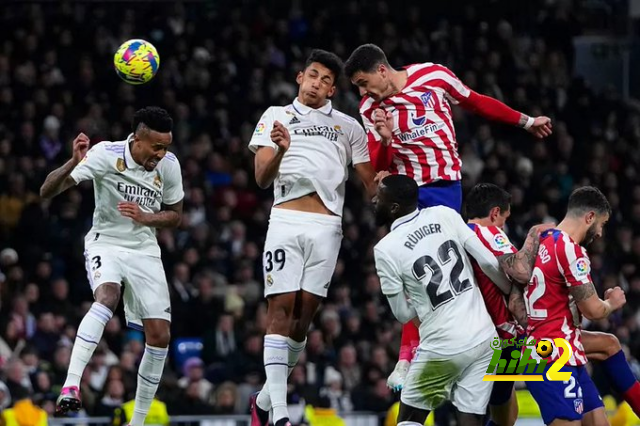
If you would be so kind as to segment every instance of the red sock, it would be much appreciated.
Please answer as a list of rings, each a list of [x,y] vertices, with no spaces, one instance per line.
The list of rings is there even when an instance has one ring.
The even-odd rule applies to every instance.
[[[404,325],[402,330],[401,345],[399,355],[399,361],[405,360],[406,361],[411,362],[412,359],[415,352],[415,348],[419,345],[419,331],[417,327],[410,321]]]
[[[623,395],[624,400],[629,404],[635,414],[640,417],[640,382],[636,381],[633,386],[626,391]]]

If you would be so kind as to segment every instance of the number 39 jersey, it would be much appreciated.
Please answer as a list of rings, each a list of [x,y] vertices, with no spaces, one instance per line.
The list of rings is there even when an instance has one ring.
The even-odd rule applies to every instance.
[[[458,354],[485,342],[495,335],[495,328],[485,306],[473,272],[471,262],[464,249],[467,239],[478,237],[467,226],[458,213],[448,207],[438,206],[421,210],[396,220],[391,228],[391,232],[374,247],[376,267],[380,278],[382,292],[387,296],[393,296],[403,291],[415,308],[420,321],[420,349],[444,356]]]
[[[580,326],[582,317],[570,293],[570,288],[582,285],[589,285],[592,281],[590,275],[590,262],[585,249],[576,243],[565,233],[557,229],[552,229],[542,234],[538,254],[534,266],[532,277],[524,293],[525,305],[527,310],[528,322],[527,335],[537,340],[546,339],[562,338],[568,341],[572,348],[573,354],[567,364],[573,366],[579,366],[587,363],[586,355],[581,342]],[[559,356],[558,349],[554,348],[552,355],[548,358],[549,362],[555,361]],[[532,356],[537,358],[535,351]]]

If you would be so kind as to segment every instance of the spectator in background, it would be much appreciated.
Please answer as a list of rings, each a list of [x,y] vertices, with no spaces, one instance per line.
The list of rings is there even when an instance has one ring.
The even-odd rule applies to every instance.
[[[195,385],[201,402],[207,402],[213,389],[213,385],[208,380],[204,378],[204,362],[199,358],[193,357],[186,360],[183,366],[183,372],[184,376],[177,382],[179,386],[184,389],[193,385]]]

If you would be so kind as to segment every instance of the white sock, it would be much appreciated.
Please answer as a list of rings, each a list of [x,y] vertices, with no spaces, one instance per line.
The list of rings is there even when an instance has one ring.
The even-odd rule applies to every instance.
[[[286,403],[287,389],[288,351],[287,337],[275,334],[265,335],[264,342],[264,360],[266,379],[265,387],[268,388],[273,412],[273,422],[275,423],[282,418],[289,417],[288,411]]]
[[[143,426],[147,415],[161,379],[165,362],[168,352],[168,348],[161,348],[145,345],[145,350],[139,367],[133,417],[129,424],[132,426]]]
[[[409,421],[404,421],[400,423],[399,422],[398,426],[422,426],[422,424],[417,422]]]
[[[75,386],[79,388],[81,380],[84,370],[89,362],[103,334],[104,328],[113,315],[110,309],[95,301],[81,322],[78,328],[70,359],[67,377],[63,387],[68,387]]]
[[[287,338],[288,352],[288,372],[287,377],[289,377],[294,368],[297,364],[299,358],[306,345],[307,339],[302,342],[298,342],[290,338]],[[271,411],[271,399],[268,386],[265,385],[257,396],[256,403],[260,409],[267,411]]]

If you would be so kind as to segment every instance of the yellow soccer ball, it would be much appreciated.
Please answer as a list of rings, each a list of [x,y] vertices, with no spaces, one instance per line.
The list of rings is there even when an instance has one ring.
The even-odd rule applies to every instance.
[[[114,64],[116,72],[121,79],[130,84],[139,85],[149,82],[156,74],[160,65],[160,59],[156,48],[150,43],[144,40],[138,39],[133,39],[125,42],[119,47],[114,56]]]
[[[552,354],[553,350],[553,346],[550,340],[542,340],[538,341],[536,344],[536,353],[543,358],[546,358]]]

